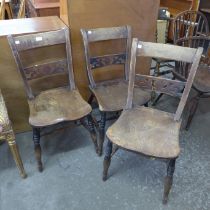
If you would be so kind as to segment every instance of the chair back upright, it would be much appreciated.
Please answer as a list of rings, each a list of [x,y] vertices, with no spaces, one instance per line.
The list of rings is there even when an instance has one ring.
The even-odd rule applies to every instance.
[[[31,80],[35,80],[51,76],[55,76],[59,74],[68,74],[68,86],[70,90],[75,89],[75,85],[73,71],[71,49],[69,31],[67,27],[60,30],[47,32],[30,34],[26,35],[16,36],[9,35],[8,40],[11,48],[20,73],[23,79],[25,89],[29,99],[33,99],[35,96],[29,83]],[[37,61],[37,57],[34,55],[29,53],[32,49],[35,54],[35,50],[40,50],[39,52],[45,49],[54,46],[58,45],[62,45],[64,53],[64,57],[58,57],[58,56],[51,58],[49,52],[49,57],[45,58],[41,61]],[[29,64],[22,54],[30,55],[30,62]]]
[[[81,29],[83,40],[85,52],[86,64],[86,68],[89,80],[90,85],[91,87],[95,87],[97,85],[93,75],[93,70],[107,66],[114,65],[124,65],[124,76],[125,80],[128,80],[129,68],[129,59],[131,44],[131,27],[129,26],[123,26],[119,27],[106,28],[88,29]],[[90,45],[94,43],[96,44],[100,42],[104,42],[112,40],[121,40],[124,39],[126,43],[125,50],[121,52],[114,54],[103,55],[97,56],[91,56],[91,54]]]
[[[174,121],[179,121],[181,117],[184,108],[195,76],[200,61],[201,55],[202,57],[203,48],[194,49],[190,48],[171,45],[156,43],[138,41],[138,39],[134,38],[132,43],[131,56],[130,68],[129,81],[128,96],[127,100],[126,109],[132,109],[133,105],[134,86],[140,87],[142,89],[146,90],[155,91],[176,97],[180,97],[180,101],[178,107],[174,116]],[[136,61],[137,56],[144,57],[150,57],[180,61],[186,62],[191,64],[191,68],[188,77],[187,81],[181,81],[145,75],[137,74],[135,73]]]

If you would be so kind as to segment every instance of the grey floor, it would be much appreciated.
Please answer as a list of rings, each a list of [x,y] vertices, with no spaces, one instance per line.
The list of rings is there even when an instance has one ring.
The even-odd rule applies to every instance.
[[[0,145],[0,210],[91,210],[156,210],[160,209],[169,210],[210,210],[210,105],[210,100],[204,99],[200,102],[198,110],[189,131],[182,131],[180,136],[181,154],[177,162],[174,178],[174,183],[167,206],[163,206],[161,202],[163,190],[163,181],[166,170],[165,163],[157,160],[150,159],[122,150],[118,151],[114,157],[110,169],[110,176],[106,183],[101,180],[103,157],[99,157],[94,153],[93,146],[87,131],[83,127],[79,126],[65,124],[63,129],[58,128],[54,133],[42,136],[42,140],[44,171],[40,174],[36,168],[36,164],[33,152],[32,136],[31,132],[23,133],[17,135],[17,141],[25,168],[28,174],[28,178],[24,180],[20,178],[9,150],[7,144]],[[168,97],[163,97],[158,104],[160,108],[173,110],[178,102]]]

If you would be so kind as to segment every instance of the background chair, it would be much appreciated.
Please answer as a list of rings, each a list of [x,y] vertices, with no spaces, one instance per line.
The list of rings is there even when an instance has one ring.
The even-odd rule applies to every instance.
[[[18,148],[15,141],[15,135],[10,121],[8,115],[5,103],[2,95],[0,90],[0,140],[6,140],[9,146],[12,153],[14,159],[19,170],[20,174],[22,178],[26,178],[27,176],[19,153]]]
[[[83,38],[85,52],[86,64],[86,68],[89,80],[89,86],[92,93],[90,100],[90,104],[94,97],[95,97],[98,103],[101,117],[99,124],[99,155],[101,155],[102,151],[105,134],[106,112],[114,112],[121,111],[124,107],[126,103],[128,82],[129,66],[129,61],[131,42],[131,30],[130,26],[123,26],[121,27],[106,28],[90,29],[81,29],[81,31]],[[135,93],[136,99],[135,103],[142,105],[147,103],[150,99],[150,94],[146,92],[139,89],[135,89]],[[96,71],[99,67],[105,71],[102,78],[103,81],[95,81],[93,71]],[[119,70],[123,70],[122,71],[120,78],[112,79],[107,79],[111,70],[113,76],[114,72],[119,72]],[[99,45],[99,48],[97,52],[101,56],[94,55],[90,48],[93,46]],[[105,52],[100,47],[100,42],[106,42],[109,55]],[[110,49],[109,44],[111,41],[116,43],[116,49]],[[109,68],[110,71],[106,71],[104,67]]]
[[[80,120],[83,125],[90,131],[93,142],[97,152],[97,142],[95,129],[94,129],[91,116],[91,107],[81,96],[75,85],[72,64],[71,50],[69,36],[69,32],[68,28],[61,29],[63,30],[17,36],[8,36],[9,43],[11,47],[14,57],[23,80],[25,89],[28,97],[28,102],[30,111],[29,122],[33,128],[33,139],[35,147],[35,152],[39,171],[43,171],[43,165],[41,159],[40,134],[40,128],[41,128],[65,121],[71,121]],[[61,75],[68,76],[67,84],[63,84],[61,79],[61,81],[57,88],[49,89],[54,77],[58,82]],[[45,85],[45,90],[36,90],[32,83],[37,81],[38,87]],[[62,48],[56,48],[59,54],[55,56],[55,52],[51,54],[49,50],[53,50],[55,46],[59,46]],[[88,117],[88,126],[85,120],[85,117]],[[49,78],[48,82],[43,78]]]
[[[178,39],[190,37],[194,36],[208,36],[209,34],[209,28],[208,21],[205,15],[202,13],[198,11],[184,11],[176,16],[174,19],[173,24],[173,33],[174,45]]]
[[[155,157],[167,160],[167,174],[165,181],[163,200],[164,205],[168,200],[168,195],[172,184],[175,167],[175,162],[180,152],[179,141],[179,135],[181,123],[181,116],[187,100],[196,72],[202,53],[203,48],[195,49],[187,48],[176,46],[145,42],[138,41],[137,39],[133,39],[131,55],[130,71],[128,93],[127,104],[120,117],[107,131],[108,142],[104,159],[104,163],[103,180],[105,181],[107,178],[108,169],[111,163],[112,143],[113,143],[124,149],[143,154],[143,155]],[[153,57],[169,59],[186,62],[191,64],[191,69],[187,81],[185,82],[157,77],[147,76],[135,73],[136,61],[136,56],[147,57]],[[181,99],[175,114],[170,113],[147,107],[135,105],[133,101],[133,94],[135,85],[145,90],[158,91]]]
[[[198,36],[200,37],[193,37],[183,38],[176,41],[176,44],[180,46],[194,48],[202,47],[205,49],[203,52],[201,61],[194,81],[193,86],[192,86],[196,93],[195,96],[192,97],[189,102],[189,110],[185,128],[188,130],[189,128],[194,115],[197,109],[199,101],[201,98],[205,98],[210,97],[210,59],[209,55],[210,51],[209,50],[210,38],[208,37]],[[183,62],[176,62],[175,65],[173,72],[174,77],[182,81],[186,81],[187,78],[189,73],[189,66],[187,63]]]
[[[198,11],[187,10],[187,11],[182,12],[175,17],[173,21],[173,41],[175,45],[180,38],[194,37],[207,36],[209,35],[209,27],[207,19],[205,16],[205,15]],[[155,106],[163,94],[161,94],[153,101],[153,105]]]

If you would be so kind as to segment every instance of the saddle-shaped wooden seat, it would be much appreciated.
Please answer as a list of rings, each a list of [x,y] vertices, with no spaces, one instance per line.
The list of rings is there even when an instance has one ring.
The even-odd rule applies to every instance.
[[[97,99],[99,106],[100,111],[108,112],[109,111],[118,111],[123,109],[126,103],[128,90],[128,82],[124,80],[118,80],[120,81],[115,81],[111,83],[104,83],[98,84],[95,88],[91,88],[92,91]],[[147,103],[149,101],[151,97],[150,93],[138,88],[134,88],[134,103],[140,105]]]
[[[80,119],[88,115],[91,111],[92,110],[90,105],[83,99],[77,89],[70,91],[69,89],[65,88],[60,88],[56,89],[53,89],[46,91],[41,92],[35,99],[31,100],[28,101],[30,110],[29,124],[36,126],[46,126],[58,123],[64,121],[70,121]]]
[[[112,126],[108,128],[107,133],[107,137],[112,140],[113,143],[121,147],[144,154],[150,156],[168,158],[173,158],[178,156],[180,151],[179,142],[179,136],[180,122],[174,121],[174,114],[169,113],[155,109],[147,107],[140,106],[133,109],[124,111],[116,122]]]

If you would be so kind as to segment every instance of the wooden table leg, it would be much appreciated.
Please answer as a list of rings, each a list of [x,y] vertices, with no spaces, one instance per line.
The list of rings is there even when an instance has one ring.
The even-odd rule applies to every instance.
[[[7,141],[11,151],[14,159],[19,170],[20,174],[22,178],[26,178],[27,176],[26,172],[25,172],[23,164],[19,153],[18,146],[16,144],[15,137],[13,133],[9,133],[11,134],[7,134],[6,139]]]

